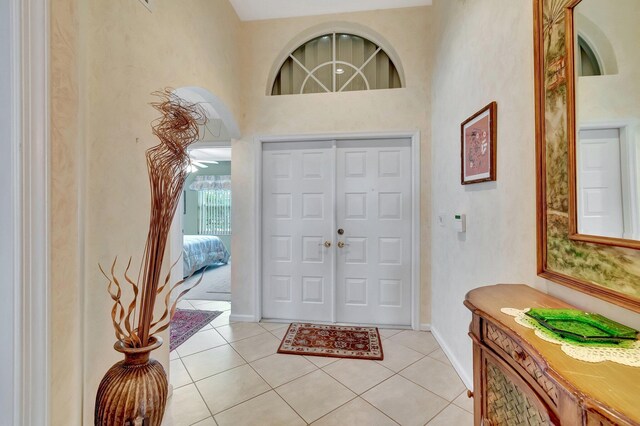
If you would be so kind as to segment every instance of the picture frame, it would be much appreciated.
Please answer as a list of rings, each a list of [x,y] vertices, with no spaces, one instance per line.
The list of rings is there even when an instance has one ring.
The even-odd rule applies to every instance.
[[[461,184],[464,185],[490,181],[496,181],[497,177],[497,104],[495,100],[470,117],[461,124]]]
[[[578,4],[578,0],[534,0],[534,78],[536,107],[536,142],[537,276],[636,312],[640,312],[640,250],[620,245],[613,245],[608,241],[580,241],[572,236],[571,215],[571,161],[570,134],[574,125],[571,117],[574,106],[570,75],[572,66],[570,47],[573,42],[571,8]],[[586,261],[576,262],[578,258]]]

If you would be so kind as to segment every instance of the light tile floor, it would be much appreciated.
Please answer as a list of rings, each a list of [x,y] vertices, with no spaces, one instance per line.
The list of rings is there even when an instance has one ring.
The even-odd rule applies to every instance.
[[[402,330],[380,329],[385,359],[379,362],[372,361],[276,354],[277,349],[288,325],[284,323],[233,323],[229,321],[230,302],[190,301],[181,301],[179,307],[186,309],[221,310],[225,312],[170,354],[170,382],[173,387],[173,394],[168,403],[163,426],[282,425],[447,425],[464,426],[473,424],[472,401],[467,398],[465,387],[431,333]]]

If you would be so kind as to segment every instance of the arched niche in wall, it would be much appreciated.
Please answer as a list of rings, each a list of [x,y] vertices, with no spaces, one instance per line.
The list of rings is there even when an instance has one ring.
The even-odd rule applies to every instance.
[[[618,63],[615,51],[610,41],[600,28],[588,18],[580,13],[576,13],[575,18],[576,25],[578,38],[590,51],[595,57],[600,68],[600,75],[611,75],[618,74]]]

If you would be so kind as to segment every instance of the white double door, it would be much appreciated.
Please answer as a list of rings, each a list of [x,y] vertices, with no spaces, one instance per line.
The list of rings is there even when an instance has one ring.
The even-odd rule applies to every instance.
[[[349,323],[391,325],[411,325],[412,200],[410,139],[393,139],[389,140],[369,140],[267,143],[263,145],[262,238],[262,314],[263,318]]]

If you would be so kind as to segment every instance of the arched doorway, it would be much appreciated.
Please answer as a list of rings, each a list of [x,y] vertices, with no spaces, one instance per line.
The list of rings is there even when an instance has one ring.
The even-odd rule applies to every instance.
[[[199,285],[187,293],[178,306],[172,326],[176,328],[175,321],[190,321],[192,317],[203,318],[201,327],[196,326],[193,337],[200,338],[195,334],[215,334],[207,318],[217,321],[216,325],[226,323],[230,314],[231,266],[231,191],[230,186],[232,141],[240,137],[238,125],[232,113],[220,99],[205,88],[192,86],[175,89],[174,93],[186,101],[201,105],[209,121],[200,128],[200,139],[190,147],[191,164],[181,200],[172,225],[170,258],[173,262],[180,258],[173,271],[173,283],[186,277],[185,288],[192,286],[202,275],[202,280]],[[174,337],[172,332],[170,343],[171,350],[170,354],[171,364],[192,353],[189,336]],[[216,311],[222,313],[214,317],[202,315]],[[197,350],[209,349],[199,344]],[[182,342],[181,350],[174,350]]]

